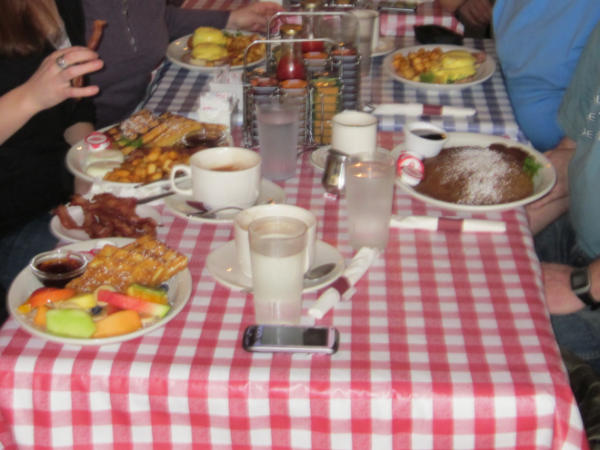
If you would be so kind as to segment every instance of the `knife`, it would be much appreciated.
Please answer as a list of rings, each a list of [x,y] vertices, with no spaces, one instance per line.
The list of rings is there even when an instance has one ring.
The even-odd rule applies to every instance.
[[[386,104],[373,105],[374,109],[371,113],[378,115],[396,115],[419,116],[449,116],[463,118],[473,117],[478,112],[473,108],[448,106],[442,105],[437,105],[414,103],[390,103]]]
[[[137,200],[137,205],[148,203],[149,203],[155,200],[169,196],[175,194],[175,191],[166,191],[166,192],[143,198]]]

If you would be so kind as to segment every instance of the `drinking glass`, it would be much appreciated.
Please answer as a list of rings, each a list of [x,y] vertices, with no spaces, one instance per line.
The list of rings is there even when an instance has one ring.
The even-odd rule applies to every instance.
[[[297,102],[291,101],[282,102],[278,99],[273,99],[268,101],[257,103],[256,112],[260,153],[262,160],[262,175],[271,180],[284,180],[294,176],[296,172],[297,151],[299,138],[300,106]]]
[[[272,216],[254,220],[249,227],[249,235],[255,317],[256,323],[263,324],[299,324],[301,316],[301,297],[303,286],[304,263],[307,244],[307,226],[303,221],[293,218]]]
[[[346,178],[345,182],[347,209],[349,225],[350,241],[353,248],[370,247],[382,249],[387,245],[392,208],[393,192],[395,174],[394,159],[388,154],[380,151],[373,153],[363,153],[352,155],[346,165]]]

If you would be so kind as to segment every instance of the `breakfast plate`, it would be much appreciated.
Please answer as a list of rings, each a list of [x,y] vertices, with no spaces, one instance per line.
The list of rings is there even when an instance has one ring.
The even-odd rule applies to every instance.
[[[189,34],[173,41],[168,45],[166,53],[167,58],[174,64],[189,70],[207,73],[211,73],[218,72],[226,68],[233,70],[239,70],[244,68],[244,64],[228,66],[227,65],[213,66],[199,66],[186,61],[190,50],[188,46],[188,41],[192,34]],[[247,68],[254,67],[264,62],[265,58],[263,55],[263,57],[246,65]],[[250,34],[245,32],[238,31],[229,33],[237,33]]]
[[[326,145],[318,148],[311,152],[310,157],[310,161],[313,166],[318,169],[324,170],[325,169],[328,152],[331,147],[330,145]],[[389,153],[390,151],[381,147],[377,147],[377,152],[384,152]],[[397,156],[395,151],[392,151],[392,156]]]
[[[31,334],[46,340],[64,344],[69,344],[87,346],[94,346],[121,343],[137,338],[165,325],[179,313],[190,299],[192,288],[191,272],[187,268],[173,276],[167,283],[169,288],[169,300],[171,308],[165,317],[143,328],[127,334],[103,338],[72,338],[55,335],[36,327],[28,316],[19,313],[17,309],[29,296],[33,291],[43,286],[27,266],[20,272],[11,285],[8,292],[7,300],[9,311],[22,328]],[[62,247],[63,249],[78,252],[86,252],[101,248],[108,243],[119,247],[134,241],[129,238],[109,238],[84,241]]]
[[[90,240],[89,236],[83,229],[68,229],[63,226],[58,216],[54,215],[50,222],[50,231],[55,237],[63,241],[71,243],[76,242]],[[161,216],[155,208],[145,205],[140,205],[136,207],[136,214],[142,218],[153,218],[159,227],[161,223]],[[80,225],[83,221],[83,209],[79,206],[67,206],[67,210],[70,216]]]
[[[492,205],[470,205],[451,203],[434,198],[417,191],[412,187],[397,178],[396,185],[412,196],[430,205],[454,211],[463,212],[480,213],[506,210],[525,205],[535,201],[547,194],[552,188],[556,181],[556,172],[550,161],[541,153],[528,146],[509,139],[498,136],[473,133],[448,133],[448,140],[443,147],[468,146],[485,147],[496,143],[519,148],[528,154],[540,167],[533,179],[533,194],[517,201]]]
[[[444,52],[455,50],[462,50],[474,53],[478,53],[482,51],[476,49],[453,45],[433,44],[427,44],[399,49],[385,57],[383,64],[384,71],[388,73],[393,79],[408,86],[426,90],[445,91],[455,91],[471,87],[482,83],[489,79],[494,73],[496,69],[496,64],[494,60],[490,55],[486,54],[484,60],[479,66],[473,79],[467,82],[450,84],[428,83],[410,80],[397,74],[393,65],[394,56],[398,54],[407,55],[422,49],[428,51],[439,48]]]
[[[252,279],[243,273],[238,264],[235,241],[230,241],[214,251],[207,257],[206,266],[210,274],[220,283],[234,290],[245,290],[250,291],[252,288]],[[320,279],[314,280],[304,280],[303,293],[315,291],[335,281],[342,273],[345,266],[344,259],[338,249],[325,242],[318,240],[316,243],[316,248],[315,259],[313,263],[313,267],[332,262],[335,263],[334,269],[326,276]]]
[[[232,223],[235,216],[239,211],[234,209],[218,212],[214,218],[188,216],[188,214],[197,212],[199,211],[189,202],[194,202],[191,196],[176,194],[165,198],[165,204],[168,210],[178,217],[194,222],[219,224],[217,223]],[[286,198],[284,190],[281,187],[267,179],[263,178],[261,181],[259,195],[255,204],[276,203],[284,203]]]

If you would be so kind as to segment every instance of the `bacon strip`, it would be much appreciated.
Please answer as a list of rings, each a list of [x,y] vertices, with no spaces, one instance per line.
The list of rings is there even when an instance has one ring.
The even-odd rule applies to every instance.
[[[87,47],[92,50],[97,50],[101,40],[103,34],[103,30],[107,22],[104,20],[94,20],[93,25],[93,30],[91,35],[87,43]],[[83,76],[79,76],[72,80],[72,87],[82,87],[84,81]]]
[[[102,36],[104,27],[108,23],[104,20],[94,20],[93,25],[93,30],[91,36],[87,43],[87,47],[93,50],[97,50]]]

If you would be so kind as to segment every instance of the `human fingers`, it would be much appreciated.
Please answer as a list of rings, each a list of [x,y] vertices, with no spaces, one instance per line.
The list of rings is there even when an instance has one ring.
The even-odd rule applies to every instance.
[[[78,47],[71,47],[62,51],[54,52],[56,65],[62,70],[65,70],[70,67],[76,65],[86,62],[95,61],[100,61],[96,52],[85,47]]]

